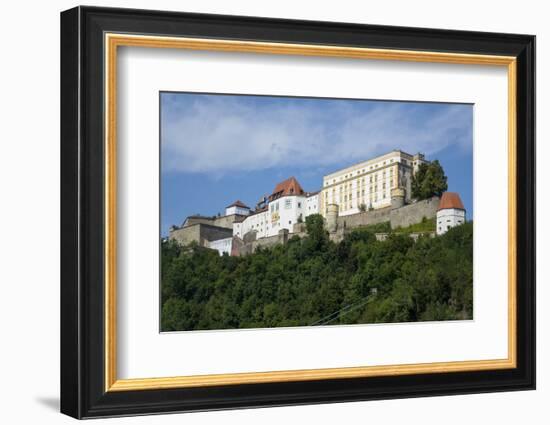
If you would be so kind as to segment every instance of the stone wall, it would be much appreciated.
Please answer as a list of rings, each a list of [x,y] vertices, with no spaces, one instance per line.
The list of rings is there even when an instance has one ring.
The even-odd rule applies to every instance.
[[[417,232],[408,234],[408,236],[412,238],[415,242],[421,237],[425,237],[434,238],[436,234],[436,233],[432,231],[430,232]],[[384,241],[388,239],[389,235],[389,233],[375,233],[375,238],[376,236],[377,241]],[[394,233],[397,234],[401,234],[398,232]]]
[[[186,219],[184,227],[189,227],[198,224],[204,224],[231,229],[233,228],[233,224],[237,218],[245,217],[234,213],[233,215],[222,216],[218,217],[209,217],[193,216]]]
[[[386,222],[390,222],[392,230],[399,227],[404,227],[421,222],[424,217],[428,219],[435,217],[439,203],[439,197],[435,197],[421,201],[398,208],[387,207],[371,211],[367,211],[351,215],[337,217],[337,228],[335,233],[340,233],[349,229]]]
[[[233,224],[237,218],[243,217],[243,216],[235,214],[231,215],[216,217],[216,218],[213,223],[215,226],[228,228],[232,229],[233,228]]]
[[[177,241],[180,245],[186,245],[194,241],[201,244],[200,232],[200,228],[203,224],[196,224],[185,227],[171,230],[169,235],[169,239]]]
[[[370,211],[367,211],[355,214],[343,216],[339,216],[337,220],[337,229],[344,229],[353,228],[386,222],[390,221],[390,217],[391,207],[382,208]]]
[[[394,229],[400,227],[406,227],[421,222],[423,218],[430,219],[436,217],[437,209],[439,205],[439,197],[432,197],[432,198],[424,200],[395,209],[390,212],[390,218],[391,228]]]
[[[205,241],[210,241],[228,238],[232,237],[232,229],[221,227],[211,225],[211,224],[198,223],[170,231],[169,239],[175,240],[182,245],[186,245],[194,241],[195,241],[202,246],[206,246]]]
[[[389,207],[371,211],[367,211],[356,214],[338,217],[336,230],[330,233],[330,238],[335,242],[341,241],[345,234],[359,227],[386,222],[390,222],[392,229],[404,227],[421,222],[423,218],[431,219],[436,216],[439,200],[438,196],[433,198],[421,201],[398,208]],[[237,215],[218,217],[216,220],[209,220],[220,224],[220,226],[204,223],[202,218],[196,218],[200,222],[193,224],[188,223],[185,227],[172,230],[169,237],[184,245],[194,241],[203,246],[207,246],[206,241],[211,241],[233,237],[232,231],[232,224]],[[232,255],[243,255],[252,253],[260,247],[268,247],[278,244],[285,244],[292,236],[305,237],[305,223],[298,223],[293,226],[292,233],[285,229],[280,231],[278,235],[256,239],[256,233],[250,232],[244,236],[244,241],[237,237],[233,238]],[[385,238],[381,233],[377,238]]]
[[[286,244],[290,238],[296,236],[303,237],[307,234],[305,232],[289,233],[287,229],[282,229],[278,235],[256,239],[251,239],[247,238],[246,241],[234,236],[233,243],[232,255],[242,255],[251,254],[261,247],[270,247],[279,244]]]

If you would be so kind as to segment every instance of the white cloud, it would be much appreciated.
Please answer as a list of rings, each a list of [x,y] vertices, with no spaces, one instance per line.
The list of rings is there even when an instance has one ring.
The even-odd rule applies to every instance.
[[[163,105],[162,134],[163,171],[207,173],[219,176],[236,171],[253,171],[282,166],[292,165],[306,168],[330,165],[347,161],[355,162],[395,149],[401,149],[411,153],[422,152],[430,156],[450,146],[463,150],[472,150],[471,107],[460,105],[430,105],[383,102],[370,103],[367,108],[363,102],[350,102],[328,101],[321,105],[317,102],[288,103],[278,102],[255,107],[252,102],[242,101],[242,97],[214,96],[194,97],[192,102],[177,102],[177,95],[171,95],[173,99],[167,99]]]

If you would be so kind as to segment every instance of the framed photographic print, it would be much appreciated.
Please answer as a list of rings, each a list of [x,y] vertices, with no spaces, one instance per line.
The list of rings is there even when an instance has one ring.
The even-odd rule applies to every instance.
[[[79,7],[61,13],[61,159],[62,165],[61,412],[79,418],[535,389],[535,109],[535,36],[119,9]]]

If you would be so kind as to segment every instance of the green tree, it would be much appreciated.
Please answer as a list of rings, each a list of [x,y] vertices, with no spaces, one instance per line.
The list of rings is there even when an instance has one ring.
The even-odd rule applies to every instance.
[[[419,200],[427,199],[433,196],[441,196],[447,189],[447,178],[441,165],[437,159],[428,163],[422,163],[419,167],[412,179],[411,189],[413,198],[417,198]]]
[[[306,217],[305,226],[306,224],[306,231],[308,235],[306,242],[306,247],[309,252],[316,251],[321,252],[323,247],[328,243],[328,234],[324,227],[324,221],[323,217],[319,214],[313,214]]]
[[[302,238],[295,235],[286,244],[257,249],[254,253],[240,257],[221,256],[214,250],[199,246],[196,242],[183,247],[171,241],[161,243],[161,284],[162,294],[161,327],[163,331],[306,326],[328,317],[330,325],[435,320],[460,320],[473,318],[473,224],[469,222],[451,229],[443,235],[433,238],[420,238],[415,242],[407,235],[392,231],[387,222],[359,228],[346,234],[340,243],[331,242],[323,226],[323,217],[310,215],[306,220],[307,236]],[[389,235],[385,241],[378,241],[374,235],[383,227]]]

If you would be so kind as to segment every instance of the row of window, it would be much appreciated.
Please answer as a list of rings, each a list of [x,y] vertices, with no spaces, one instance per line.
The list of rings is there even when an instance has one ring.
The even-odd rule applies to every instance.
[[[381,189],[379,191],[377,186],[371,187],[368,193],[370,198],[380,195],[383,197],[389,196],[389,192],[386,184],[383,184]],[[341,201],[346,201],[354,199],[353,192],[349,193],[340,193],[338,199]],[[356,192],[356,198],[365,197],[366,192],[365,189]],[[328,195],[324,203],[328,203],[330,198],[333,202],[337,202],[337,197],[334,193],[329,199]]]
[[[358,184],[353,185],[353,181],[347,182],[342,185],[338,186],[338,190],[341,192],[344,190],[351,190],[355,186],[360,186],[364,187],[368,185],[365,178],[361,178],[363,179],[355,180]],[[382,176],[381,180],[384,181],[383,183],[385,185],[385,180],[390,182],[388,183],[393,186],[394,179],[393,178],[393,170],[390,170],[389,174],[389,178],[388,180],[385,171]],[[379,182],[378,175],[370,176],[369,181],[370,184],[375,184]],[[332,187],[332,192],[336,192],[336,187]]]
[[[333,178],[332,181],[332,184],[334,184],[338,181],[342,181],[352,177],[355,175],[359,175],[364,174],[368,171],[378,168],[380,166],[384,166],[388,163],[393,163],[395,159],[391,159],[388,161],[384,161],[381,165],[379,164],[371,165],[370,167],[355,171],[345,175],[338,178]],[[412,165],[416,166],[418,162],[409,161],[405,159],[401,159],[401,161],[395,161],[398,163],[400,162],[405,165]],[[325,186],[328,186],[331,182],[326,180]],[[390,168],[390,172],[392,172],[393,168]],[[372,175],[371,177],[371,183],[372,181]]]
[[[251,225],[249,230],[253,230],[255,229],[262,233],[264,232],[264,221],[260,223]],[[266,223],[266,227],[265,228],[266,232],[268,232],[270,228],[269,224]],[[273,223],[272,227],[275,228],[279,226],[279,224],[277,223]],[[287,224],[292,225],[292,220],[289,220]],[[238,230],[237,232],[237,236],[240,236],[240,232]],[[247,231],[248,232],[243,232],[245,233],[249,232]]]

